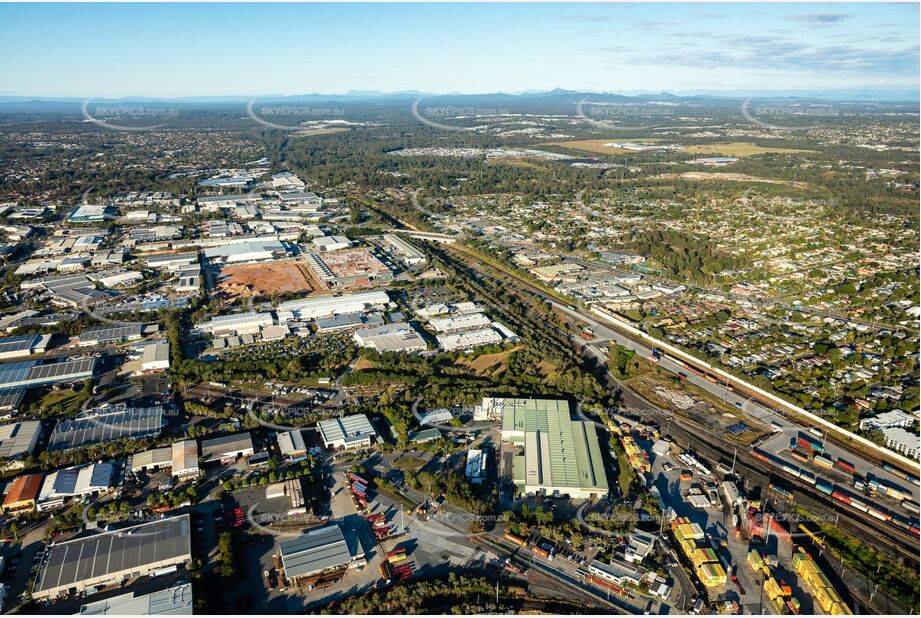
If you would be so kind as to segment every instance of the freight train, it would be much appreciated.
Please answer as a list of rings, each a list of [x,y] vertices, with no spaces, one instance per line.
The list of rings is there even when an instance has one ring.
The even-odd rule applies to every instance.
[[[752,456],[778,469],[787,474],[814,486],[819,492],[829,496],[834,500],[845,504],[874,518],[888,523],[904,531],[908,531],[917,536],[921,536],[918,520],[905,517],[899,514],[895,514],[883,507],[869,501],[863,496],[859,496],[848,489],[833,484],[827,480],[816,476],[810,472],[793,465],[774,455],[756,447],[752,449]]]

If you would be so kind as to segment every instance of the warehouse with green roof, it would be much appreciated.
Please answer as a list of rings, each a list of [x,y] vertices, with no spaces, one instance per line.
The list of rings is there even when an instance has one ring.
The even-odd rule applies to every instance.
[[[579,420],[572,420],[568,402],[564,400],[499,398],[491,398],[489,404],[493,409],[501,410],[501,440],[517,445],[523,452],[513,458],[513,481],[524,494],[566,495],[576,499],[600,498],[608,493],[608,486],[597,429],[593,423]]]

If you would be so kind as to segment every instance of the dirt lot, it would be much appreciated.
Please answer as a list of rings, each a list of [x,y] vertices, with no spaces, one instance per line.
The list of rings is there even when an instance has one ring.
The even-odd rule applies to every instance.
[[[678,174],[661,174],[653,178],[662,179],[699,180],[703,181],[708,180],[729,181],[785,185],[803,189],[811,187],[808,183],[762,178],[740,173],[718,172],[686,172]]]
[[[268,295],[275,293],[294,292],[312,292],[314,288],[303,266],[293,261],[239,265],[222,267],[217,280],[218,287],[227,294],[234,297],[244,297]]]
[[[600,154],[617,155],[625,154],[635,152],[627,149],[608,146],[605,144],[614,143],[620,143],[629,142],[629,139],[621,138],[612,138],[608,139],[580,140],[574,140],[559,142],[550,142],[539,145],[553,145],[568,149]],[[649,142],[653,142],[658,140],[643,138],[638,141]]]
[[[505,367],[505,361],[510,354],[519,349],[519,346],[512,349],[497,353],[481,355],[471,360],[465,359],[458,360],[458,364],[462,364],[468,367],[477,373],[477,375],[487,375],[499,372],[504,371]]]

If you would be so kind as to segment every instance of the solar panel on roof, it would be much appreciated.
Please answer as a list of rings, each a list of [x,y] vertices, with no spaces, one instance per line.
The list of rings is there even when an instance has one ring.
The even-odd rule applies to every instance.
[[[62,450],[124,438],[134,438],[158,435],[165,425],[162,405],[148,408],[128,408],[118,405],[114,411],[96,411],[59,423],[55,428],[49,440],[48,450]]]
[[[0,354],[7,354],[15,352],[29,351],[41,337],[35,334],[22,335],[10,337],[0,338]]]

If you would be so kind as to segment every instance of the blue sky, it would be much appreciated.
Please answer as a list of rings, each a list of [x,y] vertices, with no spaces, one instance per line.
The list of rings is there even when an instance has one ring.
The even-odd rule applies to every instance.
[[[0,4],[0,95],[96,97],[242,95],[340,93],[355,90],[450,92],[469,93],[561,88],[622,92],[836,89],[911,89],[919,87],[919,4],[764,4],[337,4]]]

